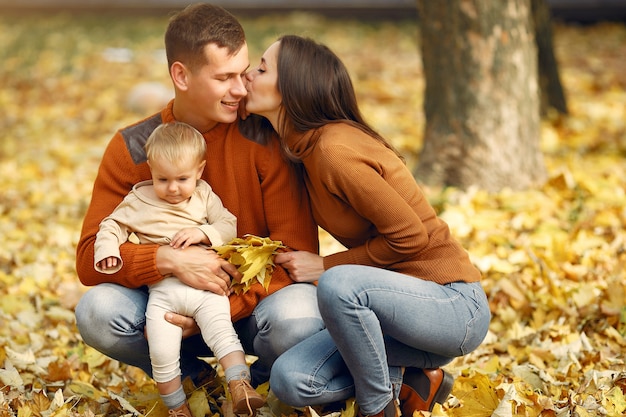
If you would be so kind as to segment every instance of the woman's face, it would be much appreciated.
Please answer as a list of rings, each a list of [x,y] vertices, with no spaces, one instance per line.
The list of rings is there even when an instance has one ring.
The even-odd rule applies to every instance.
[[[246,75],[246,87],[248,91],[246,102],[246,108],[247,112],[260,115],[265,117],[271,122],[276,130],[278,117],[282,99],[277,87],[278,74],[277,69],[277,59],[280,43],[276,42],[266,50],[261,59],[259,66],[249,71]]]

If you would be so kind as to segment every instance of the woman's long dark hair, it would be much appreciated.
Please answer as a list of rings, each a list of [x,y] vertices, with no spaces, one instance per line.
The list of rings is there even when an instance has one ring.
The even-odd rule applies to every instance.
[[[389,143],[365,121],[359,109],[354,88],[347,69],[337,55],[326,46],[311,39],[293,35],[285,35],[279,39],[278,64],[278,90],[282,97],[282,112],[279,121],[279,135],[284,138],[292,131],[301,133],[324,126],[329,123],[344,122],[353,125],[379,141],[399,155],[393,146]]]
[[[302,133],[332,123],[341,122],[351,124],[379,141],[402,158],[395,148],[389,143],[365,121],[359,109],[354,90],[348,71],[340,59],[326,46],[311,39],[294,35],[280,36],[277,63],[278,76],[277,87],[282,97],[282,104],[278,124],[278,133],[281,138],[286,138],[292,133]],[[256,119],[248,121],[246,131],[255,131],[256,139],[269,137],[268,132],[263,132],[269,125]],[[294,158],[281,140],[284,149],[290,159]]]

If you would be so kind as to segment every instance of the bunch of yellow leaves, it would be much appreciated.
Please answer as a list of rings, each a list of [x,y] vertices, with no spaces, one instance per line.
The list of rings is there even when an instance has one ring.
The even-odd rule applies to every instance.
[[[241,238],[236,238],[224,245],[211,248],[216,251],[220,256],[236,266],[243,276],[240,282],[232,282],[232,288],[236,294],[246,293],[255,282],[260,283],[267,291],[268,289],[274,267],[273,259],[276,254],[278,249],[285,248],[281,241],[274,241],[269,238],[263,238],[253,235],[248,234]]]

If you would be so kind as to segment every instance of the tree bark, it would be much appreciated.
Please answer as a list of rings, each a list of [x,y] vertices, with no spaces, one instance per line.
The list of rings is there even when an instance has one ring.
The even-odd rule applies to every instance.
[[[455,0],[439,1],[417,0],[420,19],[422,57],[426,82],[424,105],[426,122],[423,145],[414,174],[418,181],[429,185],[467,188],[474,185],[489,191],[498,191],[506,187],[517,190],[531,187],[543,182],[547,176],[540,146],[540,99],[538,87],[537,53],[532,22],[530,0]]]
[[[538,60],[539,82],[541,95],[540,98],[540,112],[542,116],[545,116],[550,108],[556,109],[559,113],[566,114],[568,113],[566,98],[562,86],[559,74],[558,65],[554,52],[551,16],[549,7],[545,0],[531,0],[533,20],[535,29],[535,35],[538,52]]]

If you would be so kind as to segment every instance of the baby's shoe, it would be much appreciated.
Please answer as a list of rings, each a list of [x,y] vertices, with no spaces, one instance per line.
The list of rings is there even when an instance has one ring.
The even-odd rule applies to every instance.
[[[234,380],[231,380],[228,384],[232,399],[233,411],[236,414],[243,414],[254,415],[256,410],[262,406],[265,402],[264,398],[259,394],[256,391],[251,385],[249,379],[238,379]]]
[[[168,412],[168,417],[193,417],[191,413],[187,403],[186,402],[181,405],[181,406],[174,409],[170,409]]]

